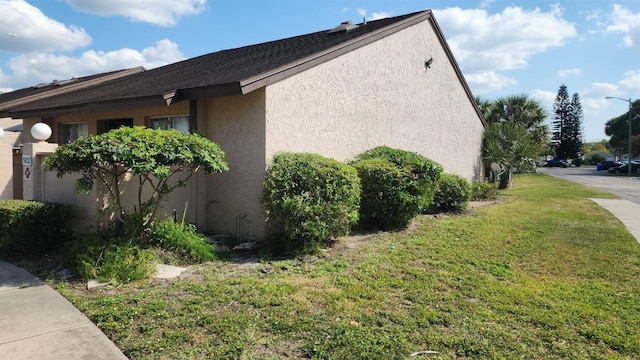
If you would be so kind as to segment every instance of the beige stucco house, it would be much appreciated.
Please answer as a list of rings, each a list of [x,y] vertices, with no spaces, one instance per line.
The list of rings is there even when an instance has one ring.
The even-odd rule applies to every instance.
[[[14,179],[13,175],[14,169],[14,151],[20,148],[22,140],[22,124],[21,120],[16,120],[9,118],[0,118],[0,150],[0,200],[6,200],[20,198],[22,194],[15,194],[21,190],[20,184],[15,184],[20,178]]]
[[[175,210],[180,214],[187,205],[189,220],[202,230],[259,240],[265,236],[264,217],[259,198],[266,169],[274,154],[285,151],[317,153],[340,160],[350,160],[356,154],[381,144],[417,152],[442,164],[447,172],[459,174],[471,180],[481,178],[481,144],[484,119],[431,11],[420,12],[359,24],[344,23],[334,29],[205,55],[151,70],[130,70],[125,74],[77,89],[7,106],[0,95],[0,116],[23,117],[26,129],[38,121],[46,122],[54,129],[50,142],[64,143],[80,136],[102,133],[116,127],[136,125],[198,131],[220,145],[227,155],[230,171],[221,174],[197,176],[188,187],[175,194],[165,206],[167,213]],[[68,181],[59,181],[49,173],[42,199],[77,204],[84,210],[75,214],[91,220],[96,202],[82,195],[74,195]],[[30,135],[25,132],[24,142],[29,142]]]

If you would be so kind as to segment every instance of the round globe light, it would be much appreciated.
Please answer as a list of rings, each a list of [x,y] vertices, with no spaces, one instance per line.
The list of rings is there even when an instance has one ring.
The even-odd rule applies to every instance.
[[[44,123],[36,123],[31,129],[31,135],[32,135],[34,139],[41,141],[45,141],[51,136],[52,132],[51,128],[48,125]]]
[[[4,131],[1,127],[0,130],[0,139],[4,137]]]

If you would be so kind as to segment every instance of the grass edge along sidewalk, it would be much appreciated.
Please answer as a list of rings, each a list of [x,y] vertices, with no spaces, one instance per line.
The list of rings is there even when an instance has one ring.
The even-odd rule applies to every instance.
[[[514,188],[503,192],[503,199],[498,204],[476,208],[461,216],[419,216],[411,230],[342,239],[320,256],[292,259],[261,258],[254,262],[212,262],[190,269],[189,278],[171,281],[150,281],[86,292],[80,283],[59,283],[57,289],[83,311],[132,359],[275,359],[298,358],[337,359],[407,359],[413,352],[434,351],[428,359],[470,358],[595,359],[633,359],[640,351],[640,247],[619,221],[588,198],[614,197],[609,194],[545,175],[517,175]]]

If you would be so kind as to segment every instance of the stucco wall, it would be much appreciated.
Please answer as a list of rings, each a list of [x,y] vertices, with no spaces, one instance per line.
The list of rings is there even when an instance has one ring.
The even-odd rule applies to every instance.
[[[54,172],[44,171],[43,192],[44,196],[43,200],[45,201],[72,205],[71,210],[69,226],[80,231],[95,227],[98,222],[97,211],[99,202],[97,192],[95,189],[88,195],[75,193],[74,183],[78,176],[76,175],[68,175],[62,178],[58,178]]]
[[[208,230],[217,233],[224,233],[249,239],[264,239],[264,224],[263,211],[259,201],[265,170],[264,89],[259,89],[244,96],[221,97],[208,100],[206,108],[207,120],[206,135],[225,151],[230,170],[222,174],[207,175],[207,193],[209,202],[207,208]]]
[[[470,101],[430,23],[425,21],[311,69],[267,87],[266,92],[266,158],[270,159],[278,151],[313,152],[345,161],[361,152],[379,145],[385,145],[417,152],[442,164],[447,172],[459,174],[471,180],[478,176],[483,126]],[[430,68],[425,68],[425,61],[434,58]]]
[[[13,153],[12,149],[13,145],[18,139],[20,137],[20,133],[6,131],[3,138],[0,139],[0,200],[14,199],[13,176]]]

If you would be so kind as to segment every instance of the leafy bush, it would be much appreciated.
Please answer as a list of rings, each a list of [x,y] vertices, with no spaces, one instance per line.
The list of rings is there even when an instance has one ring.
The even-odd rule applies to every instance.
[[[261,199],[267,213],[269,229],[276,235],[282,236],[284,252],[294,252],[311,253],[317,251],[322,243],[336,237],[346,235],[358,219],[358,213],[360,193],[360,181],[354,168],[338,161],[315,154],[301,153],[280,153],[275,156],[266,174]]]
[[[124,216],[124,222],[115,222],[93,233],[77,237],[71,244],[67,251],[69,262],[79,276],[85,279],[97,279],[101,281],[115,281],[123,283],[147,278],[153,274],[159,255],[184,264],[203,262],[217,259],[213,246],[207,242],[207,238],[197,232],[191,224],[177,223],[169,219],[155,221],[148,227],[143,226],[142,214]]]
[[[433,203],[433,199],[443,168],[440,164],[429,159],[417,153],[383,146],[379,146],[356,156],[356,160],[362,160],[376,158],[380,158],[388,160],[399,168],[410,171],[412,178],[417,184],[419,191],[419,205],[422,210],[429,209]]]
[[[103,282],[114,282],[125,283],[148,278],[154,273],[156,256],[152,250],[142,248],[136,244],[137,240],[124,236],[119,236],[114,226],[91,234],[79,236],[72,242],[67,251],[70,264],[76,273],[83,279],[96,279]]]
[[[471,185],[468,180],[458,175],[445,173],[442,176],[439,183],[439,187],[434,196],[434,209],[440,211],[458,212],[464,210],[468,205],[471,195]]]
[[[586,165],[595,165],[602,162],[606,160],[606,155],[608,155],[604,152],[593,152],[586,155],[584,161],[582,162]]]
[[[36,253],[60,247],[68,238],[62,227],[69,215],[71,207],[61,204],[34,201],[14,200],[0,201],[0,251],[16,254]]]
[[[208,139],[196,133],[183,133],[173,130],[152,129],[139,126],[135,127],[123,127],[99,135],[83,137],[70,143],[59,146],[42,164],[45,169],[55,171],[58,177],[73,173],[81,174],[75,183],[76,190],[88,194],[96,183],[105,185],[105,193],[109,198],[113,217],[121,219],[129,214],[130,205],[134,205],[132,214],[142,214],[144,227],[151,223],[160,207],[161,202],[176,188],[184,187],[197,171],[202,170],[208,174],[224,172],[228,170],[225,154],[219,146]],[[136,204],[128,204],[121,199],[123,181],[130,175],[137,176],[138,195]],[[154,191],[143,191],[150,188]]]
[[[513,170],[514,173],[535,173],[537,170],[537,164],[535,159],[527,157],[522,159],[514,165]]]
[[[405,227],[413,217],[420,213],[420,191],[411,171],[406,167],[400,167],[381,157],[356,161],[354,165],[361,180],[362,191],[360,207],[360,219],[359,226],[365,229],[392,229]]]
[[[170,219],[164,220],[157,220],[152,223],[146,234],[146,240],[149,246],[157,247],[171,252],[179,257],[183,262],[188,263],[210,261],[218,259],[214,250],[214,246],[208,243],[206,237],[196,231],[195,227],[190,224],[177,223]]]
[[[475,201],[492,200],[496,198],[498,191],[498,187],[497,183],[483,182],[471,182],[471,200]]]

